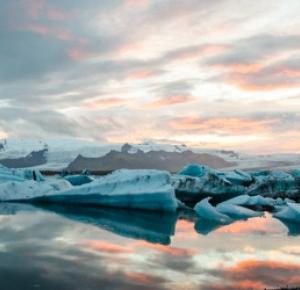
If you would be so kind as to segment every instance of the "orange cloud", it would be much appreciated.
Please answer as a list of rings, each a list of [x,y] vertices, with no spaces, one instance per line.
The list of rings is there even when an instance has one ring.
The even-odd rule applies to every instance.
[[[291,263],[272,261],[245,260],[233,266],[221,266],[219,270],[213,270],[211,274],[216,278],[220,279],[223,282],[214,284],[212,283],[205,289],[216,290],[243,289],[254,290],[268,288],[275,288],[282,287],[287,285],[292,286],[299,286],[300,280],[300,265]]]
[[[238,221],[229,225],[220,228],[216,230],[216,232],[223,233],[241,233],[245,234],[254,232],[266,234],[275,233],[280,233],[284,230],[282,225],[275,220],[258,218],[253,218],[248,221]]]
[[[176,237],[179,238],[184,238],[188,237],[188,239],[194,238],[198,238],[199,236],[196,232],[194,228],[194,222],[181,219],[179,219],[176,224]]]
[[[255,73],[260,71],[263,67],[263,65],[261,64],[254,64],[256,63],[250,64],[240,64],[236,63],[238,64],[219,64],[213,65],[213,67],[225,69],[229,69],[231,71],[235,73],[247,74],[248,73]]]
[[[109,253],[113,254],[117,254],[132,253],[134,252],[132,248],[125,246],[123,246],[106,242],[105,241],[93,240],[87,240],[89,241],[84,241],[83,244],[84,246],[96,251]]]
[[[155,283],[157,280],[157,278],[151,275],[146,274],[142,273],[134,272],[128,272],[124,274],[126,278],[127,278],[132,281],[142,284],[147,284],[151,285]]]
[[[201,133],[220,133],[243,134],[256,133],[261,132],[265,132],[270,126],[277,121],[273,119],[267,120],[258,120],[243,118],[236,118],[232,117],[224,118],[213,118],[209,119],[194,117],[181,117],[179,118],[170,119],[168,123],[171,128],[178,130],[184,130],[201,131]]]
[[[129,79],[145,79],[151,77],[156,74],[152,71],[146,70],[138,70],[140,71],[135,71],[128,74],[127,77]]]
[[[174,96],[170,96],[153,102],[149,104],[150,108],[158,108],[171,105],[186,103],[190,102],[194,100],[193,97],[189,96],[180,95],[176,95]]]
[[[141,241],[136,243],[135,243],[138,247],[142,247],[152,249],[159,252],[165,253],[169,255],[176,256],[183,256],[187,255],[190,256],[196,253],[196,251],[192,249],[180,248],[176,247],[166,246],[158,244],[152,244],[147,242]]]
[[[91,110],[95,110],[98,109],[111,107],[125,104],[127,101],[127,100],[119,98],[113,98],[113,97],[111,98],[99,99],[83,104],[83,108]]]

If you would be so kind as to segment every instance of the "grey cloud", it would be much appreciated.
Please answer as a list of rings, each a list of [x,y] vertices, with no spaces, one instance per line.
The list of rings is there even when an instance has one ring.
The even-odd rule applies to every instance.
[[[300,35],[283,35],[261,34],[262,35],[257,35],[247,38],[242,39],[238,39],[235,43],[227,44],[228,48],[224,52],[219,54],[203,62],[209,65],[221,65],[244,64],[252,64],[268,58],[279,52],[288,51],[296,49],[300,50]]]

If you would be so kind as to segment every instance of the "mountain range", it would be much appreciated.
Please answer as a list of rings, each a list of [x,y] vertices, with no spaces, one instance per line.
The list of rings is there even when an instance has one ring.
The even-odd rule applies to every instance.
[[[42,170],[53,171],[67,170],[73,172],[78,172],[84,169],[94,172],[106,172],[122,168],[135,169],[158,169],[167,170],[171,172],[176,172],[188,163],[197,163],[209,166],[215,168],[235,168],[244,169],[287,168],[300,166],[300,154],[252,155],[233,151],[208,149],[204,148],[189,148],[184,145],[158,144],[150,142],[139,144],[103,144],[73,139],[64,139],[43,141],[39,140],[19,139],[9,139],[0,141],[0,163],[6,167],[17,168],[31,167],[38,168]]]

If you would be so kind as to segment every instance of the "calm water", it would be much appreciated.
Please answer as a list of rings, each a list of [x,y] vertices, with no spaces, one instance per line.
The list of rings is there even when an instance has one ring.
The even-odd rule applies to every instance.
[[[0,204],[0,289],[6,290],[49,289],[53,290],[128,289],[185,289],[260,289],[287,285],[300,285],[300,239],[298,226],[286,225],[268,215],[264,218],[256,218],[246,221],[239,221],[227,226],[221,227],[198,220],[190,214],[168,215],[121,210],[55,206],[49,207],[40,207],[18,204]]]

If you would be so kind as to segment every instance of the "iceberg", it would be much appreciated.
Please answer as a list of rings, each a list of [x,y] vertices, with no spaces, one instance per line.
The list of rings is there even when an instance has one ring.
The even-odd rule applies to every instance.
[[[85,174],[77,174],[75,175],[69,175],[64,177],[64,179],[71,183],[74,186],[78,186],[92,182],[94,179],[91,177]]]
[[[257,212],[239,205],[231,204],[226,204],[222,203],[218,205],[217,204],[216,210],[217,210],[221,213],[226,215],[234,219],[246,219],[254,217],[258,217],[263,215],[263,212]]]
[[[275,172],[267,171],[262,171],[258,172],[251,173],[254,179],[254,183],[249,187],[246,193],[250,195],[261,195],[267,197],[297,197],[299,194],[299,187],[294,176],[288,173],[279,171]]]
[[[271,198],[266,198],[262,196],[258,195],[256,196],[242,195],[241,195],[234,198],[224,201],[223,204],[227,204],[243,206],[257,208],[265,208],[263,207],[272,208],[275,204],[275,200]]]
[[[0,201],[3,202],[19,201],[20,202],[33,200],[40,197],[54,195],[57,193],[63,192],[65,190],[73,188],[70,183],[64,180],[56,180],[44,182],[38,182],[31,180],[26,180],[21,182],[19,181],[7,181],[0,184]]]
[[[12,169],[4,167],[5,166],[0,165],[0,183],[8,181],[22,181],[29,180],[44,181],[45,179],[38,169],[34,169],[36,170],[24,169]]]
[[[105,206],[164,211],[175,212],[179,206],[175,194],[174,189],[171,184],[171,177],[169,173],[165,171],[153,170],[125,170],[116,171],[108,175],[95,180],[87,184],[79,186],[72,186],[67,180],[60,180],[40,182],[31,181],[19,182],[7,182],[2,184],[0,188],[0,201],[17,201],[40,202],[50,202],[99,206]]]
[[[210,201],[208,200],[212,199],[208,197],[199,202],[195,205],[194,209],[198,216],[202,217],[203,219],[216,222],[220,224],[228,224],[232,222],[232,219],[228,216],[227,215],[220,212],[208,202]]]
[[[191,201],[189,200],[197,201],[205,196],[222,195],[222,194],[231,195],[238,195],[244,193],[245,187],[241,185],[234,184],[227,179],[225,175],[215,170],[201,165],[192,164],[183,168],[178,174],[173,177],[173,185],[175,188],[176,193],[181,200],[186,201]]]
[[[300,223],[300,204],[292,203],[287,203],[287,205],[278,212],[273,215],[275,217],[281,220],[288,221],[286,222],[298,223],[296,224]]]
[[[218,175],[221,176],[232,183],[232,184],[245,186],[249,186],[253,181],[253,177],[249,174],[241,170],[236,170],[232,171],[218,172]]]

